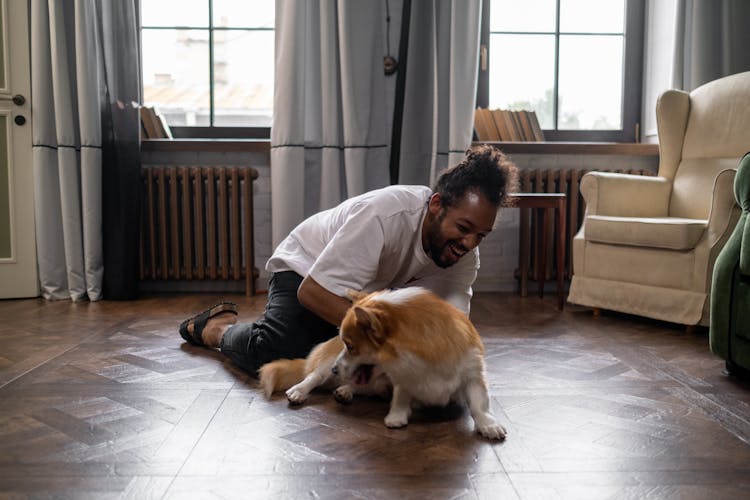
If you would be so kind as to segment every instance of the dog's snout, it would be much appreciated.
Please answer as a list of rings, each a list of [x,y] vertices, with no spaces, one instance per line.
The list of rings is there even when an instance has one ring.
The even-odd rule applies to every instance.
[[[339,371],[337,365],[334,365],[331,370],[333,374],[337,376]]]

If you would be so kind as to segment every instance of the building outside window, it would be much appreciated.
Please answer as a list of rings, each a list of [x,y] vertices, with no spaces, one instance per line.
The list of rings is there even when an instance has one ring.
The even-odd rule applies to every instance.
[[[635,139],[640,107],[643,18],[643,0],[490,0],[483,3],[483,30],[477,106],[503,109],[535,111],[547,140],[597,140],[631,142]]]
[[[270,127],[272,118],[274,59],[274,2],[270,0],[141,0],[141,24],[142,78],[144,105],[156,107],[171,127],[225,128]],[[211,135],[222,135],[220,130]]]
[[[485,0],[483,4],[482,29],[477,105],[482,107],[535,111],[547,140],[563,140],[632,142],[636,139],[641,107],[642,44],[644,0]],[[171,127],[182,131],[181,136],[226,137],[268,137],[272,118],[274,66],[274,2],[270,0],[141,0],[143,104],[156,107]]]

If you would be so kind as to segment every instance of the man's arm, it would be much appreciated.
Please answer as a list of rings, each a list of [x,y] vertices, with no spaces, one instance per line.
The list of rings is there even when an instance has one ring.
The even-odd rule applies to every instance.
[[[339,326],[345,314],[351,305],[349,300],[332,293],[326,289],[309,276],[306,276],[303,280],[297,291],[297,296],[300,303],[306,308],[329,323]]]

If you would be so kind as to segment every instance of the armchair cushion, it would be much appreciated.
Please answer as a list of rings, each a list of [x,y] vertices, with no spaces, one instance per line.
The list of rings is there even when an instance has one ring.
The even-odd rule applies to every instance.
[[[707,220],[670,217],[649,218],[590,215],[585,218],[586,229],[585,236],[586,240],[601,243],[681,250],[690,250],[694,248],[705,232],[707,225]]]

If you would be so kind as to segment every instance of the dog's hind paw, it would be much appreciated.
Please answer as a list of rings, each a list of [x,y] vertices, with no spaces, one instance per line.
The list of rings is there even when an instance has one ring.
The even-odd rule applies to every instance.
[[[506,430],[502,425],[498,424],[489,424],[491,425],[477,426],[477,430],[481,436],[488,439],[497,440],[504,440],[506,436]]]
[[[342,385],[337,388],[334,393],[335,400],[339,403],[343,404],[347,404],[352,402],[354,394],[350,386],[346,385]]]
[[[304,403],[307,398],[307,394],[297,389],[294,388],[287,390],[286,395],[288,400],[290,404],[295,405],[300,405]]]

